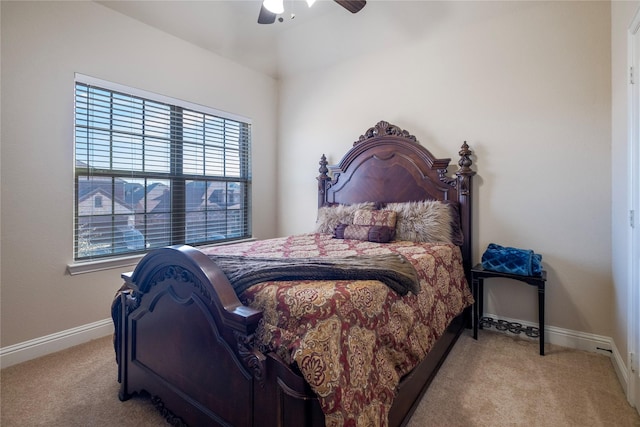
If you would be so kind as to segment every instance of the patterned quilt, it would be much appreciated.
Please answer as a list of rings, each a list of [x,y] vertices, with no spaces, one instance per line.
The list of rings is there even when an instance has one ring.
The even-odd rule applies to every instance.
[[[319,398],[328,426],[387,426],[389,412],[400,378],[409,372],[423,359],[454,317],[473,302],[463,271],[461,253],[457,246],[449,244],[434,244],[399,241],[382,244],[356,240],[333,239],[329,234],[305,234],[205,249],[205,253],[277,258],[334,257],[396,253],[403,255],[415,266],[420,280],[420,293],[401,296],[379,281],[318,281],[266,282],[251,287],[240,296],[244,303],[263,311],[263,318],[256,333],[256,341],[263,352],[274,351],[287,363],[296,365]]]

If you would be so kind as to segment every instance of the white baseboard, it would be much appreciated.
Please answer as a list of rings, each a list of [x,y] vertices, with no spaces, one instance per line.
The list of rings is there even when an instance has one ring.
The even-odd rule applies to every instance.
[[[581,332],[545,325],[545,342],[564,347],[603,354],[608,356],[612,356],[612,339],[609,337],[588,333]],[[525,326],[539,327],[538,323],[531,322],[499,316],[489,313],[485,313],[484,316],[490,317],[498,320],[519,323]],[[531,338],[536,340],[538,338]]]
[[[38,338],[6,347],[0,348],[0,368],[4,368],[55,352],[99,338],[112,334],[114,330],[112,319],[106,319]]]
[[[113,334],[113,324],[111,319],[105,319],[96,322],[20,343],[6,347],[0,348],[0,367],[4,368],[55,352],[99,338]],[[545,326],[545,341],[552,344],[575,349],[603,354],[611,358],[613,366],[625,393],[628,391],[628,372],[626,362],[610,337],[564,329],[551,326]],[[497,316],[493,314],[487,313],[484,315],[497,319],[519,323],[525,326],[531,326],[538,327],[537,323],[528,322],[520,320]]]
[[[627,398],[629,398],[629,372],[627,368],[627,362],[625,357],[624,359],[619,352],[614,342],[612,340],[612,362],[617,376],[619,380]],[[633,403],[629,401],[630,404]]]
[[[611,358],[614,369],[624,391],[628,396],[628,373],[626,360],[620,354],[612,338],[595,334],[581,332],[550,326],[545,326],[545,342],[564,347],[596,353],[605,355]],[[517,319],[513,319],[494,315],[486,312],[484,315],[496,319],[519,323],[525,326],[529,326],[538,327],[538,323],[529,322]],[[536,340],[538,338],[530,338]]]

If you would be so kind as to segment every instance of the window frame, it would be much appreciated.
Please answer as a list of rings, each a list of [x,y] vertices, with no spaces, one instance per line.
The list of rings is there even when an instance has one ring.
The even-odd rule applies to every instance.
[[[201,159],[202,173],[184,173],[181,163],[186,162],[182,150],[190,144],[197,146],[199,142],[193,143],[180,133],[177,138],[172,132],[168,148],[170,152],[170,171],[166,173],[144,172],[141,165],[126,178],[145,179],[145,197],[147,193],[146,179],[165,179],[170,181],[171,201],[170,217],[171,221],[170,244],[188,244],[195,246],[232,243],[252,239],[252,220],[251,197],[252,178],[251,173],[251,120],[245,117],[189,102],[76,73],[74,83],[74,192],[73,263],[67,267],[71,274],[117,267],[134,263],[150,250],[148,236],[144,236],[144,248],[139,250],[128,250],[117,252],[112,243],[108,253],[104,254],[80,256],[79,251],[80,216],[79,211],[79,177],[102,176],[111,179],[112,185],[123,175],[121,171],[112,168],[108,171],[98,169],[94,175],[90,174],[91,167],[78,168],[77,115],[78,111],[77,98],[78,85],[103,89],[115,93],[167,105],[172,110],[170,119],[173,123],[174,112],[179,110],[180,124],[181,129],[186,127],[183,112],[202,117],[203,123],[208,119],[220,120],[224,124],[228,121],[237,122],[239,135],[237,143],[238,175],[228,176],[223,161],[221,174],[205,174],[206,161]],[[217,211],[224,215],[228,222],[230,213],[236,212],[241,219],[240,236],[228,237],[228,232],[220,239],[207,236],[201,241],[189,240],[186,216],[190,213],[199,211],[190,211],[186,199],[186,182],[199,183],[207,188],[214,183],[223,184],[223,191],[226,196],[232,183],[238,183],[241,191],[239,208],[231,209],[228,204],[223,208],[217,207]],[[232,150],[227,144],[227,130],[222,135],[222,149],[217,149],[226,157]],[[111,237],[112,242],[117,233],[114,220],[116,214],[113,209],[110,214],[112,218]],[[207,150],[207,140],[203,135],[202,149]],[[205,210],[204,213],[206,225],[210,211]],[[113,146],[109,145],[109,156],[113,155]],[[144,210],[145,217],[150,214],[145,205]],[[113,115],[113,105],[109,104],[109,110]],[[116,199],[113,188],[110,197]],[[181,140],[179,144],[174,144],[174,140]],[[175,210],[176,203],[182,208]],[[138,215],[136,210],[131,216]],[[174,158],[181,159],[174,163]],[[82,266],[90,265],[88,269]]]

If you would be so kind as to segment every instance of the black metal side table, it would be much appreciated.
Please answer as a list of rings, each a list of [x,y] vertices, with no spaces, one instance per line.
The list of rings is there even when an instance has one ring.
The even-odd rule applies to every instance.
[[[475,302],[473,306],[473,336],[477,341],[478,331],[478,327],[495,325],[497,329],[506,330],[517,333],[524,331],[527,335],[532,337],[539,336],[540,346],[540,355],[544,355],[544,316],[546,271],[543,269],[540,276],[525,276],[498,272],[483,269],[482,264],[477,264],[471,269],[472,289],[473,295]],[[539,328],[523,328],[520,324],[501,321],[483,317],[483,307],[484,279],[489,278],[506,278],[524,282],[530,285],[538,287],[538,306]]]

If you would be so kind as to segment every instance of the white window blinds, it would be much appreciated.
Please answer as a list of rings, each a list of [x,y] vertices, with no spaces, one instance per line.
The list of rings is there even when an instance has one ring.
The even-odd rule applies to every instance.
[[[247,120],[206,108],[92,79],[78,77],[75,86],[75,260],[85,260],[143,252],[153,248],[182,243],[196,245],[247,238],[251,236],[250,205],[251,182],[250,165],[251,124]]]

